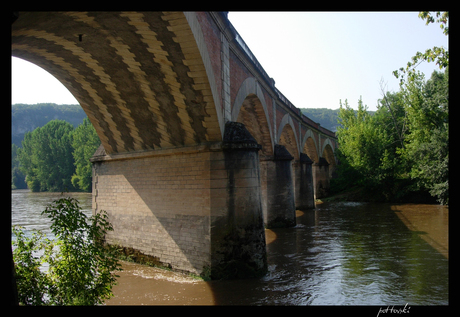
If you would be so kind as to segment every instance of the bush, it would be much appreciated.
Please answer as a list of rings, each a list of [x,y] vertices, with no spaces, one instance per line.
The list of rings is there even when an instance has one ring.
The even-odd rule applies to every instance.
[[[116,271],[122,270],[116,257],[117,251],[114,247],[104,245],[104,238],[107,232],[113,230],[105,211],[98,214],[88,219],[79,206],[77,200],[72,198],[64,198],[55,201],[42,212],[52,220],[51,230],[55,236],[54,240],[46,239],[41,232],[34,233],[29,239],[20,228],[12,228],[17,238],[13,243],[16,247],[13,253],[16,275],[19,302],[23,305],[96,305],[113,296],[112,287],[116,282]],[[43,273],[39,266],[48,262],[49,270]]]

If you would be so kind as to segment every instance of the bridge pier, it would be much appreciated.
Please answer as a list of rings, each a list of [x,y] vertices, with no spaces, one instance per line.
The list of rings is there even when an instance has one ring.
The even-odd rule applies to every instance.
[[[276,144],[274,150],[274,161],[267,161],[267,198],[267,208],[265,220],[267,228],[288,227],[296,226],[296,224],[294,193],[294,185],[292,177],[292,163],[293,157],[283,145]]]
[[[296,208],[301,209],[310,209],[315,208],[314,182],[313,180],[312,165],[313,161],[304,153],[300,153],[300,157],[297,168],[296,179],[295,177],[296,185],[296,189],[295,202]]]
[[[223,152],[216,155],[224,159],[219,166],[225,169],[227,177],[221,185],[218,196],[219,208],[212,208],[211,227],[211,279],[224,279],[255,277],[263,276],[267,271],[267,263],[265,237],[263,221],[260,182],[259,151],[261,147],[249,133],[243,124],[235,122],[227,122],[222,146]]]
[[[328,193],[330,184],[329,168],[329,164],[325,158],[324,157],[320,157],[318,163],[314,163],[313,166],[314,173],[315,177],[315,182],[316,186],[315,191],[316,198],[319,198],[326,197]]]

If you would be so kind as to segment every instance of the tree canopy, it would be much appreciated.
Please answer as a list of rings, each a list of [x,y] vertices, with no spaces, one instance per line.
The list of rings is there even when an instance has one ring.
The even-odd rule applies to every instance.
[[[401,78],[400,90],[396,93],[384,92],[374,115],[370,116],[361,100],[358,101],[358,111],[351,109],[346,100],[344,105],[340,104],[338,121],[341,125],[337,130],[339,145],[337,155],[341,163],[338,171],[339,179],[335,180],[336,184],[342,182],[348,184],[366,185],[368,190],[381,194],[388,200],[394,200],[415,192],[427,192],[442,204],[448,204],[449,199],[448,170],[449,114],[448,110],[449,92],[449,67],[448,50],[434,48],[428,50],[423,54],[418,52],[405,69],[401,67],[400,71],[409,76]],[[434,71],[428,80],[415,68],[420,61],[435,61],[443,71]],[[448,13],[436,12],[437,22],[441,23],[444,34],[448,35]],[[422,12],[418,15],[428,23],[435,22],[434,16],[428,12]],[[395,76],[402,75],[397,70]]]
[[[75,130],[69,122],[61,120],[51,120],[45,125],[25,134],[22,144],[22,148],[14,148],[17,153],[18,168],[26,177],[25,179],[28,187],[33,191],[73,191],[78,190],[91,191],[91,164],[88,160],[96,150],[100,143],[99,139],[93,127],[86,117],[83,122]]]

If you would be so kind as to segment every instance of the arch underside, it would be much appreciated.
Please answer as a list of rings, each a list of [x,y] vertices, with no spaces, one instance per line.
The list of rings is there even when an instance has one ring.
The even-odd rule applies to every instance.
[[[243,123],[247,129],[261,146],[262,144],[261,155],[268,156],[273,155],[273,151],[272,144],[269,127],[263,107],[259,98],[254,94],[249,94],[244,100],[242,104],[238,114],[237,121]]]
[[[283,128],[283,129],[280,135],[279,144],[285,146],[289,153],[293,156],[295,160],[299,160],[299,154],[297,149],[297,145],[294,131],[290,124],[286,124]]]
[[[178,12],[20,12],[19,17],[12,26],[12,55],[29,61],[43,68],[62,82],[77,99],[95,128],[107,153],[116,153],[185,146],[223,140],[212,93],[204,64],[193,33],[184,13]]]
[[[319,161],[319,157],[317,153],[316,146],[313,138],[312,137],[308,137],[305,143],[305,145],[303,151],[313,162],[318,163]]]
[[[324,157],[329,164],[330,166],[330,172],[332,175],[332,172],[336,165],[336,162],[334,154],[331,146],[329,145],[331,144],[327,144],[324,148],[322,155],[322,157]]]

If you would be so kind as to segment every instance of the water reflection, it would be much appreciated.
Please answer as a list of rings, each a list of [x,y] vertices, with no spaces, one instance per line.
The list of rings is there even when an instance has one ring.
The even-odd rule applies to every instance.
[[[391,208],[405,225],[410,230],[418,233],[422,239],[423,239],[444,256],[448,259],[448,208],[444,206],[423,205],[415,204],[405,204],[401,205],[392,205]]]
[[[266,235],[269,272],[264,278],[256,279],[202,282],[183,275],[125,262],[117,284],[113,289],[115,296],[106,302],[107,305],[263,305],[406,305],[448,305],[448,207],[432,205],[349,203],[326,203],[318,205],[316,210],[297,211],[297,227],[266,230]],[[31,226],[43,226],[42,222],[25,214],[32,212],[25,202],[20,203],[13,199],[13,222],[25,222],[32,218]],[[30,193],[34,198],[30,201],[40,201],[40,197],[35,197],[35,193]],[[90,194],[87,198],[89,209],[92,203]]]

